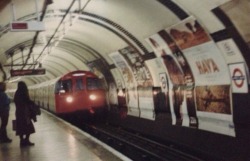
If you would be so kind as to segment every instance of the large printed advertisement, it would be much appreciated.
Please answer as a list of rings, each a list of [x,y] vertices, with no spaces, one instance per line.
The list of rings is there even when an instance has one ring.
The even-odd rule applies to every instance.
[[[189,17],[180,23],[160,31],[146,39],[158,57],[162,60],[162,64],[164,64],[166,71],[164,72],[166,76],[160,75],[164,79],[168,79],[169,85],[169,91],[164,93],[170,97],[170,112],[173,118],[172,124],[194,127],[205,130],[228,135],[235,136],[232,113],[232,100],[231,79],[228,65],[223,55],[216,45],[211,39],[203,27],[193,17]],[[242,71],[243,75],[245,74],[243,69]],[[230,68],[234,68],[232,64]]]
[[[127,111],[128,116],[129,115],[154,120],[155,118],[154,102],[153,97],[153,92],[152,88],[153,84],[153,80],[149,70],[144,61],[138,52],[132,47],[127,47],[109,55],[118,69],[126,87],[121,90],[118,86],[118,98],[122,99],[120,98],[123,93],[126,101]],[[120,78],[118,78],[119,74],[115,74],[113,70],[113,74],[117,83]]]
[[[172,124],[187,126],[196,127],[198,126],[198,122],[195,109],[194,102],[194,94],[193,90],[194,86],[194,79],[193,74],[189,65],[187,61],[182,52],[174,41],[172,37],[165,31],[167,30],[163,30],[153,35],[146,40],[150,44],[158,58],[161,58],[162,63],[165,68],[164,72],[168,78],[169,86],[168,92],[165,92],[166,96],[169,97],[170,106],[172,119]],[[161,76],[164,80],[163,74]]]
[[[153,83],[154,81],[154,87],[160,87],[160,90],[155,92],[158,94],[155,97],[155,114],[157,118],[158,111],[161,112],[166,112],[171,114],[169,118],[169,120],[168,124],[174,124],[176,123],[176,119],[173,111],[172,113],[171,112],[170,105],[171,103],[172,105],[172,100],[169,99],[169,89],[171,88],[169,83],[168,80],[168,75],[166,74],[166,70],[162,62],[161,58],[157,58],[153,59],[145,61],[145,63],[148,67],[150,71],[151,74],[152,72]]]
[[[133,74],[133,72],[131,68],[127,62],[122,55],[118,52],[114,52],[109,55],[119,70],[122,75],[122,77],[126,87],[127,87],[125,94],[127,107],[128,109],[128,115],[136,116],[139,117],[140,115],[140,113],[138,105],[138,98],[137,87],[137,83]]]

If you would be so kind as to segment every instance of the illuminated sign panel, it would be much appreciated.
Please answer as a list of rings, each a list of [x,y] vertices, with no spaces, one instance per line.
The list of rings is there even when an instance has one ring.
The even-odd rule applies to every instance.
[[[29,69],[25,70],[11,70],[10,73],[12,77],[17,76],[33,75],[43,75],[47,72],[46,71],[45,69]]]
[[[10,25],[10,31],[17,32],[19,31],[20,32],[37,31],[45,31],[45,27],[44,22],[38,21],[14,21],[16,22],[11,22]]]
[[[27,23],[13,23],[11,24],[12,28],[13,29],[28,29],[28,27]]]

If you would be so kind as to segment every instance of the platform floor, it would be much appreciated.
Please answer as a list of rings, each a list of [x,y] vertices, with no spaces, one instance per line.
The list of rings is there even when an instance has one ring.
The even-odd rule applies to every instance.
[[[12,139],[12,143],[1,143],[0,146],[1,151],[0,154],[0,161],[122,161],[129,161],[130,159],[103,143],[68,123],[43,110],[42,113],[38,118],[38,121],[34,123],[35,128],[37,132],[30,136],[30,140],[35,143],[35,146],[24,147],[20,147],[19,143],[20,143],[19,137],[15,135],[15,133],[12,129],[12,120],[16,117],[14,116],[15,110],[15,106],[12,102],[11,107],[10,116],[8,126],[8,136]]]

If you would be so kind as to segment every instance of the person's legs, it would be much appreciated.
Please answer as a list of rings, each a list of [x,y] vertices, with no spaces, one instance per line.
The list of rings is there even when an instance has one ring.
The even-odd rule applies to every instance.
[[[8,122],[9,117],[9,113],[8,111],[3,113],[2,113],[0,117],[1,117],[1,121],[0,134],[0,141],[6,143],[11,142],[12,140],[8,138],[7,134],[7,130],[6,130]]]
[[[20,146],[25,146],[25,144],[24,135],[19,135],[20,139]]]
[[[29,138],[30,136],[30,134],[26,134],[25,140],[25,144],[29,146],[36,145],[34,143],[30,142]]]

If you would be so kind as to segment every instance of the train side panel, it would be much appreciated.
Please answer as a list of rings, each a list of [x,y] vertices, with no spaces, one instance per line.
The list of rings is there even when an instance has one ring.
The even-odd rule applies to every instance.
[[[48,110],[54,113],[56,112],[55,97],[54,90],[55,84],[50,84],[48,88]]]

